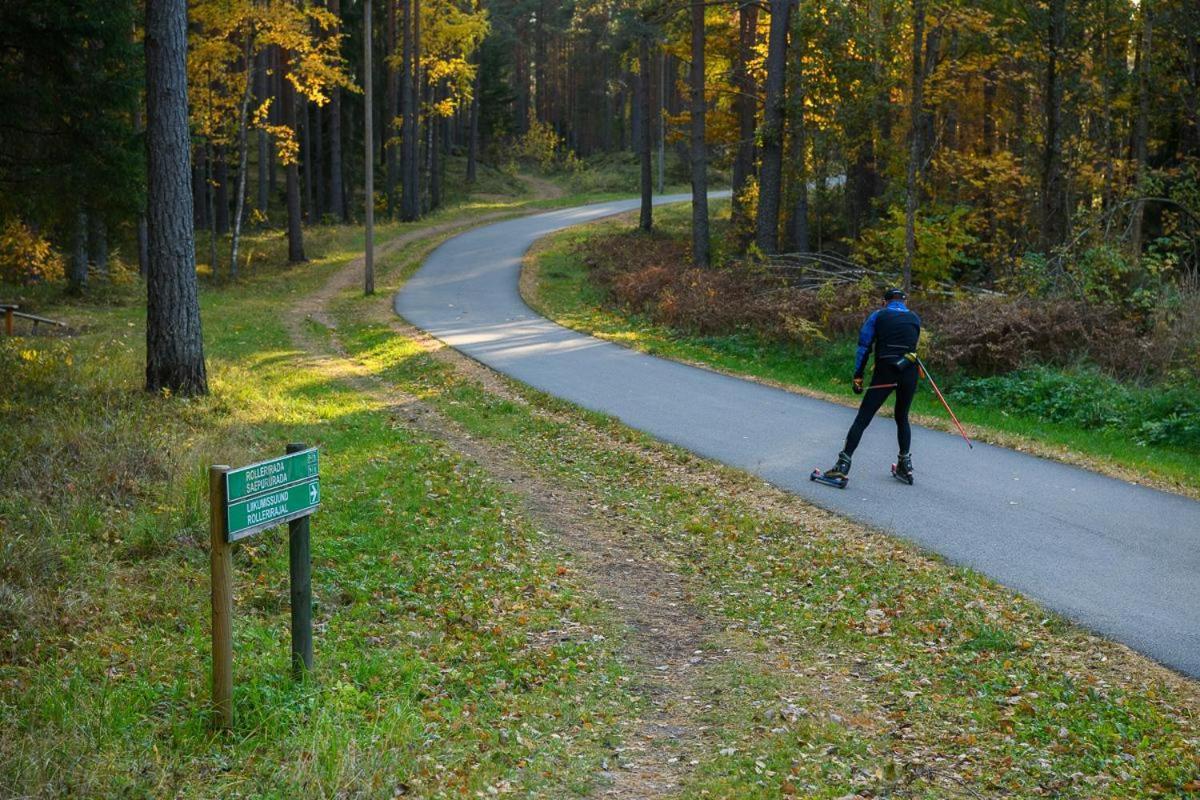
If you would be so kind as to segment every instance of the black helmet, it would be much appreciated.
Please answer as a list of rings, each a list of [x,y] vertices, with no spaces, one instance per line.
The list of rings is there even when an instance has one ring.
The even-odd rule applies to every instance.
[[[883,298],[885,301],[900,300],[904,300],[908,297],[903,289],[896,287],[886,288],[883,294]]]

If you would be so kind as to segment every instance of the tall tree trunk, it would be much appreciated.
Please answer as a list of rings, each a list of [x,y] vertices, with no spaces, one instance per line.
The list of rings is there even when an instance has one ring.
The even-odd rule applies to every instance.
[[[785,120],[784,105],[787,40],[792,0],[771,0],[771,17],[768,45],[765,106],[763,116],[759,196],[756,224],[756,244],[763,253],[775,253],[778,249],[778,232],[782,187],[782,166]]]
[[[109,253],[107,227],[102,215],[93,211],[88,218],[88,250],[90,263],[96,274],[102,277],[107,277],[109,270]]]
[[[387,215],[390,219],[396,214],[396,188],[398,177],[395,122],[398,112],[397,104],[399,91],[397,70],[394,63],[398,41],[396,0],[387,0],[385,7],[386,19],[386,50],[385,61],[386,69],[383,142],[385,150],[385,191]]]
[[[1137,111],[1134,129],[1135,199],[1132,210],[1130,247],[1134,259],[1140,259],[1142,248],[1144,213],[1144,197],[1146,193],[1146,176],[1147,172],[1150,83],[1150,65],[1152,57],[1153,12],[1151,0],[1141,0],[1140,7],[1142,26],[1137,55]]]
[[[641,192],[640,227],[643,231],[650,232],[653,223],[651,141],[651,77],[652,71],[650,38],[648,34],[644,34],[640,37],[639,48],[639,92],[638,103],[640,108],[638,141],[641,166],[640,185]]]
[[[226,234],[229,229],[228,164],[223,146],[214,149],[215,156],[213,177],[214,181],[213,199],[215,212],[215,229],[218,235]]]
[[[235,193],[235,207],[232,228],[230,266],[229,270],[230,280],[238,278],[240,241],[246,196],[248,157],[248,133],[249,107],[253,97],[253,90],[256,82],[258,59],[252,57],[253,39],[248,35],[242,53],[248,71],[241,104],[239,108],[238,131],[238,155],[239,163]]]
[[[1041,251],[1048,253],[1064,241],[1067,229],[1065,186],[1063,159],[1062,111],[1063,89],[1061,72],[1066,33],[1066,0],[1049,0],[1049,19],[1047,29],[1047,67],[1043,101],[1044,105],[1045,126],[1043,141],[1041,188],[1041,220],[1040,241]]]
[[[925,69],[922,59],[922,51],[925,21],[924,0],[913,0],[912,11],[913,40],[912,47],[912,77],[910,107],[910,150],[907,168],[905,216],[905,256],[903,268],[903,284],[906,292],[911,290],[913,262],[915,257],[915,217],[918,200],[918,170],[923,151],[921,118],[924,101],[923,96]]]
[[[364,294],[370,297],[374,292],[374,174],[374,155],[373,138],[374,128],[372,120],[374,99],[373,94],[372,40],[373,36],[372,13],[372,0],[364,0],[363,40],[364,80],[364,192],[365,243],[364,264]]]
[[[743,2],[739,6],[738,20],[739,26],[739,40],[734,52],[734,106],[739,128],[737,148],[732,171],[731,226],[735,232],[747,229],[749,224],[748,211],[745,206],[743,194],[754,172],[755,140],[755,126],[757,106],[757,87],[748,67],[747,60],[755,45],[757,34],[758,2]]]
[[[705,15],[706,3],[702,0],[691,0],[691,64],[690,77],[691,99],[691,141],[692,227],[693,262],[696,266],[707,267],[710,263],[709,223],[707,197],[707,153],[705,137],[706,102],[705,93]]]
[[[146,390],[157,393],[166,390],[183,396],[208,393],[194,259],[194,241],[192,200],[189,188],[189,131],[186,62],[187,38],[187,0],[147,0],[144,47],[146,52],[149,264],[147,283],[147,336]]]
[[[807,154],[808,148],[808,133],[806,127],[804,100],[805,96],[805,89],[802,59],[797,57],[797,65],[795,70],[796,94],[794,105],[796,110],[794,125],[794,159],[796,163],[796,178],[794,206],[792,220],[792,237],[795,250],[802,253],[810,251],[809,220],[809,179]]]
[[[146,211],[144,199],[138,210],[136,225],[136,241],[139,271],[139,275],[144,279],[147,273],[148,261],[148,235],[146,225]],[[145,128],[142,102],[140,96],[135,106],[133,116],[134,129],[140,135],[144,135]]]
[[[549,0],[539,0],[538,10],[536,15],[535,42],[535,96],[536,112],[539,122],[545,123],[549,122],[548,102],[549,98],[549,82],[547,76],[547,23]]]
[[[269,210],[270,192],[269,163],[271,158],[269,134],[260,128],[256,133],[257,145],[257,209],[265,220]],[[267,51],[264,49],[254,56],[255,68],[255,99],[259,105],[268,99]]]
[[[468,129],[468,145],[466,175],[466,182],[475,183],[477,179],[477,164],[480,145],[480,96],[482,88],[482,63],[477,63],[473,85],[472,100],[470,105]]]
[[[81,207],[76,214],[73,235],[72,255],[69,264],[69,273],[68,277],[69,287],[72,294],[81,294],[86,289],[89,272],[88,249],[88,215]]]
[[[330,163],[329,198],[327,206],[336,217],[345,224],[349,220],[344,188],[343,164],[342,109],[342,93],[340,88],[334,87],[331,93],[329,116]],[[329,0],[329,10],[338,19],[340,29],[341,0]]]
[[[303,245],[300,173],[297,161],[294,156],[286,166],[286,192],[288,219],[287,223],[288,245],[288,263],[297,263],[307,261]],[[296,134],[298,129],[297,120],[297,101],[295,89],[290,79],[290,71],[291,53],[284,50],[281,55],[283,77],[282,82],[282,99],[284,124]]]
[[[419,182],[419,72],[416,68],[418,23],[419,0],[402,0],[404,13],[402,55],[403,64],[402,97],[402,137],[401,167],[402,177],[401,219],[414,222],[420,215]]]
[[[311,125],[310,104],[307,99],[298,99],[298,112],[301,140],[301,150],[304,198],[302,218],[311,225],[316,219],[315,208],[315,195]]]
[[[310,104],[310,122],[313,140],[312,145],[314,192],[313,218],[314,223],[322,223],[326,210],[326,164],[322,107],[315,104]]]
[[[205,163],[206,167],[205,182],[207,189],[205,194],[206,204],[206,217],[209,237],[209,264],[212,276],[215,278],[217,274],[217,249],[216,245],[217,227],[215,208],[214,175],[214,156],[212,143],[210,138],[205,144]]]

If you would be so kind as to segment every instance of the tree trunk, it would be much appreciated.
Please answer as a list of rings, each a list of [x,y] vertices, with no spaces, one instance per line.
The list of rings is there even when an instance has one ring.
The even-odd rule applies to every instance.
[[[287,223],[288,245],[288,263],[297,263],[307,261],[303,245],[303,238],[299,165],[294,157],[286,166],[286,192],[288,219]],[[286,51],[281,51],[282,73],[282,99],[284,123],[296,136],[298,132],[297,117],[297,101],[295,89],[289,77],[291,54]]]
[[[1044,111],[1045,121],[1041,184],[1041,219],[1040,244],[1042,252],[1048,253],[1065,240],[1067,226],[1066,213],[1065,180],[1063,172],[1062,110],[1063,92],[1061,71],[1066,32],[1066,0],[1050,0],[1047,33],[1048,54],[1044,95]]]
[[[804,103],[805,86],[801,59],[797,57],[796,76],[796,94],[795,103],[796,113],[794,125],[794,158],[796,166],[795,202],[792,221],[792,237],[795,250],[802,253],[810,251],[809,220],[809,175],[807,165],[808,138],[807,134]]]
[[[94,212],[88,216],[88,250],[90,263],[96,274],[102,277],[107,277],[109,270],[109,255],[107,229],[104,219],[99,213]]]
[[[213,198],[215,213],[215,229],[218,235],[222,235],[228,232],[229,228],[228,165],[223,146],[215,149]]]
[[[148,259],[148,242],[146,224],[146,209],[144,200],[139,208],[136,223],[136,241],[139,270],[139,275],[144,279],[147,273]],[[143,107],[140,98],[135,105],[133,117],[134,129],[140,135],[144,136],[144,124]]]
[[[906,183],[905,228],[905,256],[903,268],[903,285],[906,292],[911,291],[913,262],[915,257],[915,219],[918,197],[917,177],[919,164],[923,151],[921,139],[922,127],[921,122],[925,68],[922,59],[923,40],[925,20],[924,0],[913,0],[912,13],[913,38],[912,49],[912,79],[910,105],[910,150],[907,168]]]
[[[754,173],[755,139],[755,128],[757,105],[757,87],[748,67],[747,59],[754,47],[757,36],[758,2],[742,2],[739,8],[739,41],[734,53],[734,105],[739,127],[739,134],[732,172],[731,226],[735,233],[747,229],[749,224],[748,214],[743,197],[747,185]]]
[[[652,193],[651,130],[650,122],[651,114],[651,53],[650,38],[648,34],[644,34],[640,37],[639,48],[639,92],[638,103],[640,108],[638,141],[640,153],[641,170],[640,183],[641,193],[640,228],[647,232],[651,231],[653,214]]]
[[[372,7],[371,0],[365,0],[364,5],[363,56],[364,64],[364,189],[365,246],[364,259],[364,294],[370,297],[374,292],[374,171],[373,125],[372,120],[373,109],[372,38],[373,40]]]
[[[189,131],[186,62],[187,38],[187,0],[147,0],[145,35],[147,97],[148,213],[149,263],[147,282],[147,336],[146,391],[158,393],[166,390],[183,396],[208,393],[194,259],[194,239],[192,201],[189,189]]]
[[[771,18],[768,45],[765,107],[763,116],[759,196],[756,225],[756,244],[763,253],[771,254],[778,251],[778,232],[782,185],[782,165],[784,134],[784,105],[787,39],[792,0],[771,0]]]
[[[75,225],[73,235],[72,255],[69,266],[69,288],[72,294],[81,294],[86,289],[89,271],[88,254],[88,214],[81,208],[75,216]]]
[[[706,101],[705,94],[705,0],[691,0],[691,64],[690,77],[691,99],[691,134],[692,230],[693,262],[696,266],[707,267],[710,263],[709,223],[707,197],[707,154],[705,136]]]
[[[1134,259],[1140,259],[1142,248],[1144,213],[1144,197],[1146,193],[1146,183],[1148,148],[1148,132],[1150,108],[1150,65],[1152,54],[1153,15],[1151,0],[1141,0],[1142,27],[1137,54],[1137,114],[1134,128],[1135,198],[1132,210],[1130,249]]]
[[[322,223],[326,210],[326,165],[322,107],[315,104],[309,104],[310,113],[309,117],[312,135],[313,178],[314,188],[313,223]]]
[[[206,207],[205,215],[207,222],[209,245],[209,263],[211,274],[215,279],[217,272],[216,223],[214,181],[214,158],[211,140],[205,140],[205,184],[207,189],[205,193]]]
[[[304,193],[302,219],[309,224],[313,224],[316,218],[315,209],[315,193],[310,102],[306,99],[298,99],[298,112],[302,150],[302,182]]]
[[[404,13],[402,55],[403,64],[402,89],[402,109],[403,113],[402,128],[401,177],[402,183],[401,218],[405,221],[414,221],[420,217],[419,180],[419,107],[419,74],[416,68],[418,23],[416,18],[419,11],[419,0],[402,0]]]
[[[271,147],[270,138],[266,131],[259,129],[257,133],[257,209],[265,220],[269,210],[270,192],[269,164],[271,159],[270,151]],[[268,98],[267,51],[264,48],[254,58],[256,69],[255,97],[258,104],[265,102]]]
[[[397,46],[397,17],[396,0],[388,0],[385,7],[386,19],[386,51],[385,62],[386,68],[383,143],[385,150],[385,193],[387,214],[389,218],[393,218],[396,212],[396,188],[398,177],[398,166],[397,162],[395,120],[398,115],[397,103],[398,99],[398,75],[394,62]]]
[[[480,96],[482,88],[482,63],[477,63],[473,86],[473,93],[469,111],[467,164],[466,169],[466,182],[474,184],[477,179],[477,164],[480,145]]]
[[[345,223],[349,222],[348,209],[344,192],[342,122],[342,91],[336,87],[331,91],[329,117],[329,154],[330,170],[328,207],[337,219]],[[329,0],[329,10],[338,19],[340,27],[341,0]]]
[[[239,261],[239,250],[246,195],[248,157],[248,131],[249,107],[253,97],[253,89],[257,82],[256,77],[258,60],[251,57],[253,42],[248,35],[244,48],[243,55],[248,71],[241,104],[239,110],[238,133],[238,154],[239,164],[235,194],[235,206],[231,238],[230,279],[234,280],[238,277]]]

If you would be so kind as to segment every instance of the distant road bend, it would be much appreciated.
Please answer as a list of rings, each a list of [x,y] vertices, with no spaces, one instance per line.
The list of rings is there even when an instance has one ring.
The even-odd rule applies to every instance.
[[[536,239],[563,228],[638,208],[637,200],[583,206],[491,224],[454,237],[435,250],[394,300],[398,314],[476,360],[545,392],[621,419],[625,424],[704,456],[755,474],[818,505],[912,541],[1024,593],[1090,629],[1117,640],[1194,678],[1200,678],[1200,502],[999,447],[980,445],[970,452],[958,436],[921,428],[914,429],[915,488],[894,481],[887,470],[896,453],[894,427],[888,419],[874,422],[856,454],[850,487],[843,491],[809,482],[808,473],[834,456],[854,415],[853,409],[633,351],[562,327],[532,312],[517,293],[522,255]],[[663,203],[690,199],[678,194],[656,199]]]

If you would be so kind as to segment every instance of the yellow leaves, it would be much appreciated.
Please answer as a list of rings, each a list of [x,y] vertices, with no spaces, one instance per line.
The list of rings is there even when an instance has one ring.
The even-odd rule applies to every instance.
[[[0,281],[24,284],[61,280],[64,276],[64,263],[62,257],[52,246],[50,242],[18,219],[14,218],[7,221],[0,230]]]

